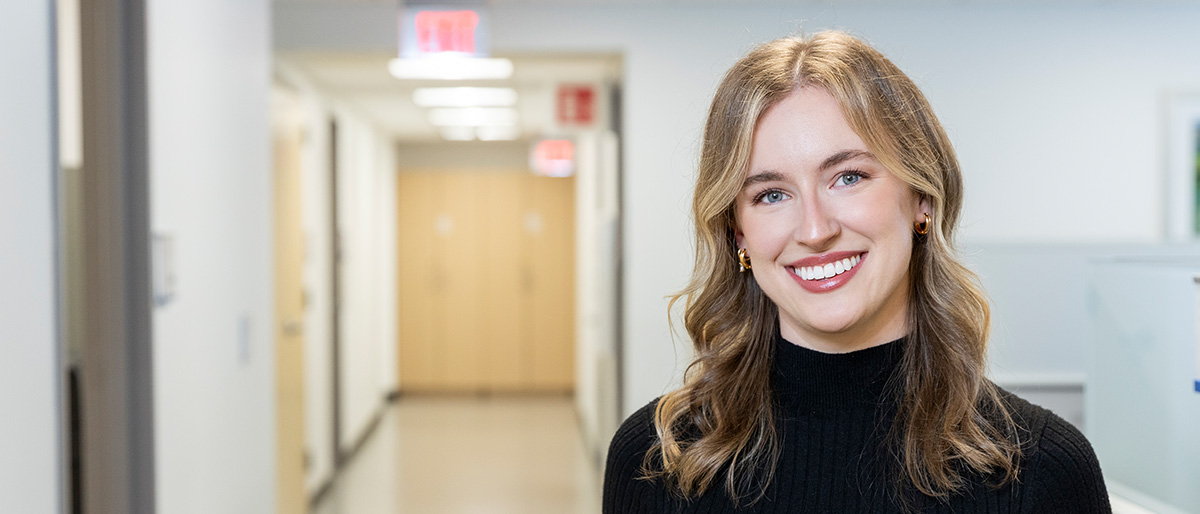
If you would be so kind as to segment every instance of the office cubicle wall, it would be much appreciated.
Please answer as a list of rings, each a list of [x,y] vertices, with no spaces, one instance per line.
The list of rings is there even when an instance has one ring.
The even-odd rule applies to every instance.
[[[1092,347],[1085,398],[1085,421],[1088,436],[1096,451],[1111,492],[1163,514],[1184,512],[1200,514],[1200,394],[1195,383],[1200,377],[1200,327],[1200,285],[1200,257],[1095,260],[1089,267],[1088,307],[1092,330]]]

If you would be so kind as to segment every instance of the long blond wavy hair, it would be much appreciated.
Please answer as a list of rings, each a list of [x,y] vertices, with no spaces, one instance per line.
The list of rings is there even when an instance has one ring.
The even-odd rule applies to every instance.
[[[927,235],[916,237],[911,257],[907,340],[896,383],[899,404],[889,443],[899,470],[897,487],[912,486],[925,495],[943,499],[964,489],[966,471],[1000,477],[1001,483],[1015,478],[1021,450],[1014,421],[985,374],[985,353],[990,321],[989,307],[973,273],[957,260],[953,240],[963,198],[961,171],[951,144],[923,94],[906,75],[874,48],[843,32],[827,31],[808,38],[788,37],[759,45],[729,70],[715,93],[706,123],[693,203],[697,250],[691,282],[670,303],[685,299],[684,325],[695,346],[695,359],[686,371],[682,387],[661,397],[653,416],[659,440],[645,457],[646,476],[663,478],[685,497],[699,496],[721,480],[733,501],[760,497],[773,477],[780,450],[772,406],[770,374],[778,310],[750,274],[736,271],[734,206],[749,166],[755,126],[766,110],[801,86],[820,86],[833,95],[848,123],[882,164],[929,204],[933,221]]]

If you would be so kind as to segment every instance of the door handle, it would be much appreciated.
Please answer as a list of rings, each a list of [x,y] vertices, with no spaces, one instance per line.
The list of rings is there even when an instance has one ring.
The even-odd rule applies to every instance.
[[[302,322],[298,320],[293,319],[283,322],[283,331],[284,335],[291,336],[297,336],[301,335],[303,326]]]

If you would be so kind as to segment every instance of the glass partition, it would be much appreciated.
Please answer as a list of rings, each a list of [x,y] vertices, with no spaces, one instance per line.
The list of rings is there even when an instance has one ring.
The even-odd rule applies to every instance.
[[[1200,377],[1198,360],[1200,309],[1200,257],[1186,258],[1093,261],[1089,270],[1089,310],[1093,344],[1085,393],[1085,423],[1111,492],[1160,513],[1200,513],[1200,394],[1195,383]]]

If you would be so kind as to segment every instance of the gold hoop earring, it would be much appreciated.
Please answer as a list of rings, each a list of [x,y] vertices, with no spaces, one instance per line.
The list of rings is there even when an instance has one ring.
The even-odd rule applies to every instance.
[[[930,226],[931,219],[928,213],[924,213],[925,221],[914,224],[915,231],[917,234],[924,235],[928,234]]]
[[[750,261],[746,253],[746,249],[743,248],[738,250],[737,254],[740,268],[740,272],[744,272],[752,268]]]

